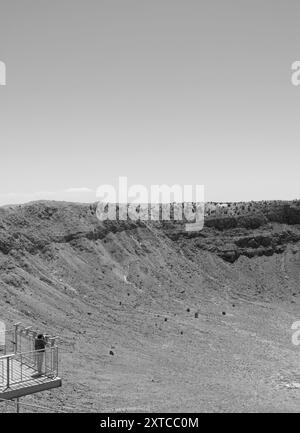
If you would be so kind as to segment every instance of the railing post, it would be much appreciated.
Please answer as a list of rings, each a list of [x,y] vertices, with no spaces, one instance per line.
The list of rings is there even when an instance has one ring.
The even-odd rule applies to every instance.
[[[31,332],[32,336],[32,359],[33,357],[32,362],[35,367],[36,361],[35,344],[35,340],[38,334],[36,333],[38,332],[33,331]]]
[[[10,357],[7,357],[7,388],[10,388]]]
[[[21,369],[21,382],[23,379],[23,357],[21,353],[20,355]]]
[[[56,337],[53,337],[49,338],[49,340],[51,353],[50,362],[51,363],[50,367],[52,375],[55,376],[55,372],[56,356],[56,347],[55,345]]]
[[[59,374],[58,367],[58,346],[55,347],[56,359],[56,378]]]
[[[31,326],[24,328],[24,329],[26,341],[26,351],[28,351],[28,353],[31,349],[31,342],[30,335],[29,335],[31,331],[32,327],[33,326]]]
[[[20,322],[19,322],[14,325],[15,330],[14,328],[14,351],[16,355],[18,348],[18,327],[20,326]]]

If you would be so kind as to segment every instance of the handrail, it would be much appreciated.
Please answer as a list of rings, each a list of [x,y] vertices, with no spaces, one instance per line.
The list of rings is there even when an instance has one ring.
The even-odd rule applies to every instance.
[[[6,333],[12,331],[14,331],[14,328],[7,328],[9,329],[2,330],[0,331],[0,335],[2,333]]]
[[[7,389],[14,385],[34,380],[34,378],[42,376],[52,378],[58,377],[58,347],[54,345],[54,346],[47,345],[45,349],[41,349],[22,353],[22,352],[7,354],[0,357],[0,391],[3,387]]]
[[[7,355],[0,356],[0,360],[13,357],[15,354],[5,354]]]
[[[15,357],[21,355],[25,355],[35,353],[41,352],[45,352],[45,349],[37,349],[37,350],[25,352],[19,352],[15,353],[7,354],[0,356],[0,361],[2,358],[11,357]],[[50,349],[51,349],[51,345],[50,347],[49,345],[45,346]],[[58,347],[56,346],[52,346],[53,347]]]

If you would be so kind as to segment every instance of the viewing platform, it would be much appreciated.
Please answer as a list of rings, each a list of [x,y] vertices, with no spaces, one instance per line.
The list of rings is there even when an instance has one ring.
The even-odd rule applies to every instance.
[[[44,336],[45,346],[44,350],[34,350],[37,333],[32,331],[31,328],[25,328],[18,324],[11,330],[5,331],[5,340],[3,337],[0,346],[0,399],[16,399],[31,394],[59,387],[63,384],[58,374],[58,367],[59,363],[58,348],[55,343],[55,337],[51,337],[47,335]]]

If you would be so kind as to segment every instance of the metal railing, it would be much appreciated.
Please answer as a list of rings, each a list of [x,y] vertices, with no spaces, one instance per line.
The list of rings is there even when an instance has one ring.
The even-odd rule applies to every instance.
[[[35,340],[38,334],[38,333],[32,330],[32,327],[25,327],[18,323],[11,328],[0,332],[0,356],[3,355],[13,353],[22,353],[27,352],[34,351],[35,347]],[[52,337],[46,334],[45,333],[44,338],[49,344],[54,345],[56,337]]]
[[[0,357],[1,355],[5,355],[8,353],[14,353],[16,350],[16,333],[15,328],[11,328],[4,331],[0,331],[0,335],[1,339],[0,344]]]
[[[0,387],[2,390],[9,389],[11,386],[30,381],[41,377],[45,377],[52,379],[58,377],[58,347],[50,344],[45,347],[45,350],[37,350],[26,352],[6,354],[0,357]]]

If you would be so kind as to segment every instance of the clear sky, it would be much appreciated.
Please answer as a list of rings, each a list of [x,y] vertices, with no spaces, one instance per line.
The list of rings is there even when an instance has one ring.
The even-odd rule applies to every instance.
[[[130,184],[205,184],[206,200],[226,201],[299,198],[300,128],[300,87],[291,86],[291,64],[300,58],[299,0],[14,0],[0,0],[0,60],[7,64],[7,86],[0,86],[0,141],[1,159],[0,182],[0,204],[20,202],[42,198],[95,201],[95,189],[102,184],[115,184],[118,176],[127,176]]]

